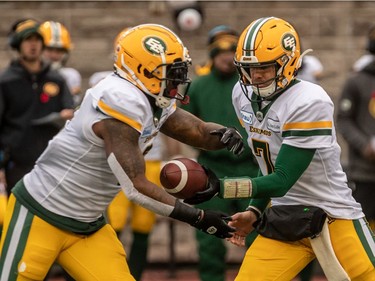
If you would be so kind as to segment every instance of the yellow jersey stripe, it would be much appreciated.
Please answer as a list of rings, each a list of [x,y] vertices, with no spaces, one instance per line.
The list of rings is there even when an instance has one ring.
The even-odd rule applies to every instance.
[[[126,116],[112,108],[106,104],[101,100],[98,102],[98,106],[102,111],[116,119],[121,121],[125,123],[139,131],[141,131],[142,127],[142,125],[138,122]]]
[[[288,130],[299,129],[303,130],[304,129],[320,129],[327,128],[331,129],[332,127],[332,121],[317,121],[315,122],[302,122],[288,123],[284,124],[283,129],[284,130]]]

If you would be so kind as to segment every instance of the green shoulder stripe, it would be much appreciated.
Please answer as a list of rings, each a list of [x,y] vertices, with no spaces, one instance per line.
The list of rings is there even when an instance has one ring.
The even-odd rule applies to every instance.
[[[332,129],[318,129],[316,130],[293,130],[283,131],[282,133],[282,137],[299,136],[303,137],[306,136],[317,136],[332,135]]]

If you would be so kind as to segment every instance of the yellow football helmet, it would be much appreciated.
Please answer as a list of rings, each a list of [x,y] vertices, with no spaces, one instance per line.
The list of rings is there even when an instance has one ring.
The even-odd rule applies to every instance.
[[[269,99],[287,87],[295,77],[301,65],[302,59],[299,36],[293,26],[284,20],[272,17],[258,19],[252,22],[242,33],[239,39],[235,56],[235,61],[240,77],[240,81],[243,91],[247,94],[247,86],[251,86],[254,92],[263,99]],[[269,66],[275,66],[276,74],[272,82],[269,86],[261,88],[258,83],[253,83],[250,73],[250,68],[263,68]]]
[[[44,43],[46,47],[54,48],[63,49],[67,52],[71,51],[72,45],[70,35],[66,27],[62,24],[58,22],[52,21],[47,21],[43,23],[42,23],[40,27],[40,30],[43,35],[44,39]]]
[[[126,27],[122,29],[116,36],[114,42],[114,48],[115,50],[120,40],[125,35],[126,31],[127,31],[132,27]]]
[[[178,36],[169,29],[161,25],[153,24],[143,24],[131,28],[121,35],[114,51],[114,62],[115,72],[132,83],[145,93],[155,98],[156,105],[163,108],[169,105],[171,97],[187,103],[187,98],[186,93],[191,81],[188,78],[188,68],[191,62],[188,52]]]

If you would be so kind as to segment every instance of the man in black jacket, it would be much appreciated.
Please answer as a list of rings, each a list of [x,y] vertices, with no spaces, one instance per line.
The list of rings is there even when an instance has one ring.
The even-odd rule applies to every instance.
[[[49,141],[60,129],[65,122],[73,116],[73,103],[71,95],[63,77],[55,71],[50,69],[50,66],[42,61],[43,38],[39,30],[39,23],[31,19],[24,19],[18,21],[13,25],[9,34],[9,45],[17,54],[17,58],[11,61],[9,66],[0,74],[0,147],[1,155],[0,160],[1,166],[0,183],[6,185],[8,194],[17,181],[25,174],[31,170],[36,160],[46,147]]]
[[[361,70],[352,74],[345,82],[339,104],[338,119],[338,129],[348,144],[349,153],[348,170],[349,179],[354,183],[355,189],[352,195],[360,202],[372,229],[375,230],[375,207],[372,200],[375,196],[375,99],[375,61],[372,60]],[[375,28],[369,34],[367,51],[375,56]]]

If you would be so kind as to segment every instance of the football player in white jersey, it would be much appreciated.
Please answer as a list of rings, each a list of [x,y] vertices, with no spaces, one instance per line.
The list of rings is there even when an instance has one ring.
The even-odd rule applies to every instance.
[[[292,280],[312,259],[317,258],[329,280],[375,280],[375,249],[374,236],[369,227],[359,203],[354,200],[340,163],[340,148],[337,142],[334,124],[334,106],[327,93],[318,85],[295,78],[304,54],[301,54],[299,37],[292,25],[282,19],[271,17],[254,20],[241,34],[235,56],[235,61],[241,78],[233,89],[232,100],[239,119],[248,134],[248,142],[259,164],[262,175],[256,178],[224,178],[219,180],[212,177],[208,189],[192,198],[189,203],[196,203],[206,200],[217,193],[224,198],[251,198],[249,206],[246,211],[234,214],[229,224],[237,229],[230,241],[239,246],[244,245],[244,237],[256,228],[259,235],[246,253],[236,281]]]
[[[161,25],[143,24],[128,30],[115,49],[115,71],[86,92],[84,100],[72,119],[52,141],[38,160],[33,170],[28,174],[12,189],[6,214],[0,249],[0,280],[42,280],[55,260],[76,280],[134,280],[129,271],[123,247],[112,227],[106,222],[102,214],[121,188],[129,199],[160,215],[167,216],[187,223],[209,234],[222,238],[230,238],[234,229],[228,226],[224,213],[194,208],[178,200],[146,178],[144,156],[152,146],[152,142],[159,130],[167,135],[190,145],[207,149],[230,149],[235,155],[244,149],[240,134],[233,128],[226,128],[216,123],[206,123],[175,105],[177,99],[186,102],[186,91],[190,81],[187,76],[190,59],[188,52],[179,38],[169,29]]]
[[[64,77],[69,88],[73,96],[73,99],[75,106],[78,106],[82,100],[81,89],[82,78],[80,73],[74,68],[70,67],[65,67],[67,62],[72,48],[71,36],[68,30],[62,23],[54,21],[45,21],[40,25],[40,30],[43,35],[45,48],[43,52],[44,58],[50,62],[52,67],[58,70],[60,74]]]
[[[106,213],[109,224],[112,226],[120,238],[127,225],[131,227],[131,246],[128,245],[127,260],[130,272],[136,280],[141,280],[143,272],[147,264],[147,256],[149,245],[149,237],[156,221],[156,214],[153,212],[131,201],[126,197],[124,192],[120,191],[109,205]],[[163,134],[159,133],[153,139],[152,149],[145,155],[145,174],[147,179],[152,182],[161,187],[159,174],[163,164],[163,152],[165,149],[164,138]],[[113,71],[101,71],[93,74],[89,79],[89,86],[92,87],[94,86],[107,76],[113,73]],[[114,41],[114,48],[116,48],[118,42],[130,27],[126,27],[118,33]]]

